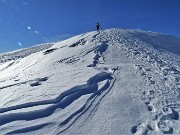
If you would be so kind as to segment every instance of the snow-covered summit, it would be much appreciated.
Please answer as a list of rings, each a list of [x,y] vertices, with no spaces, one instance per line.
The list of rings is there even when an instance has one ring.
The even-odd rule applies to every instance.
[[[36,134],[59,135],[57,134],[74,135],[78,134],[83,135],[129,135],[134,134],[138,135],[145,134],[151,135],[158,134],[180,134],[180,120],[179,120],[180,106],[180,39],[172,36],[152,32],[148,32],[137,30],[110,29],[108,30],[96,31],[83,34],[73,37],[64,41],[58,42],[44,49],[41,49],[35,53],[29,53],[20,58],[12,59],[0,63],[0,134]],[[21,54],[17,53],[12,55],[14,57]],[[28,48],[25,52],[32,52]],[[1,62],[3,57],[0,57]]]

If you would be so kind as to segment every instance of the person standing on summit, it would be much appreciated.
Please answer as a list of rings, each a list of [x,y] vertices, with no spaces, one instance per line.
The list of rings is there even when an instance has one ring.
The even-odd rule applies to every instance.
[[[100,28],[100,24],[98,22],[96,25],[96,29],[99,30]]]

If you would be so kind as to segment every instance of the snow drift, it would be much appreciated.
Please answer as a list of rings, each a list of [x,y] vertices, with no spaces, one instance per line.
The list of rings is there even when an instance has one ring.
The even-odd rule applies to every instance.
[[[179,118],[180,108],[180,39],[172,36],[152,32],[148,32],[136,30],[110,29],[108,30],[96,31],[83,34],[76,36],[64,41],[35,47],[0,55],[0,128],[0,134],[38,134],[57,135],[61,134],[100,135],[129,135],[134,134],[138,135],[171,134],[180,134],[180,122]]]

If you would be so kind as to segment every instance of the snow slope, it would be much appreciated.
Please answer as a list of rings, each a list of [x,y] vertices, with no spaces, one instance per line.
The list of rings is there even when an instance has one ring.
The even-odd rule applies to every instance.
[[[0,57],[2,63],[0,63],[0,134],[17,134],[38,135],[42,134],[49,135],[77,135],[147,135],[180,134],[180,122],[179,118],[180,110],[180,39],[170,36],[152,32],[148,32],[136,30],[109,29],[107,30],[90,32],[73,37],[67,40],[56,43],[50,48],[42,49],[42,48],[35,53],[30,53],[14,59],[4,60]],[[31,48],[21,52],[21,55],[32,50]],[[16,52],[13,57],[20,54]]]
[[[15,60],[21,58],[23,58],[33,53],[35,53],[49,48],[54,44],[52,43],[44,43],[46,44],[41,44],[30,48],[26,48],[14,51],[1,54],[0,55],[0,63],[6,62],[8,61]]]

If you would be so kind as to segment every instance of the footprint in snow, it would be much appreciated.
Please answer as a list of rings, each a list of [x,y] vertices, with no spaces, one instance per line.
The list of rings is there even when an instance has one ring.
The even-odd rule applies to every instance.
[[[158,125],[158,127],[163,133],[164,134],[173,134],[173,128],[169,126],[169,125],[168,121],[163,120],[163,121],[158,122],[157,127]]]
[[[147,106],[147,110],[151,112],[154,111],[155,111],[155,109],[153,105],[149,102],[145,102],[145,103]]]
[[[163,107],[162,110],[162,111],[166,117],[167,117],[174,120],[179,120],[179,113],[175,110],[171,108],[167,107]]]
[[[153,131],[153,129],[150,125],[143,123],[138,124],[137,126],[133,126],[131,129],[131,133],[135,134],[136,135],[144,135],[148,134],[148,133]]]
[[[172,124],[172,120],[176,121],[179,120],[179,113],[175,110],[171,108],[167,107],[163,107],[162,110],[163,114],[161,115],[160,116],[157,123],[157,127],[161,130],[163,134],[173,134],[174,132],[174,128],[173,130],[172,125],[174,122]]]

